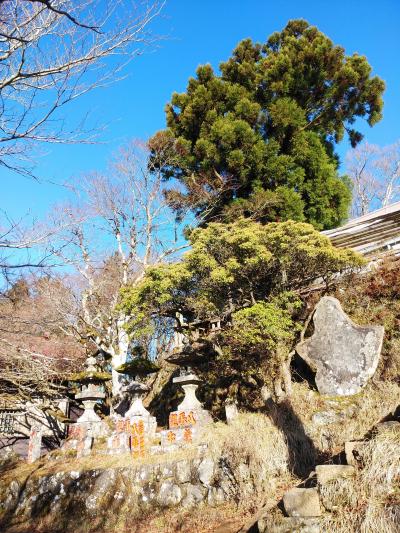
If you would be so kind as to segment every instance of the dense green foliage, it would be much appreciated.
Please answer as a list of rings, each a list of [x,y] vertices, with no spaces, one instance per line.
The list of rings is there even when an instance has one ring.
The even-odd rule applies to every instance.
[[[160,146],[170,152],[169,165],[162,168],[165,178],[176,178],[181,184],[168,192],[171,203],[178,211],[190,207],[204,220],[232,220],[239,215],[248,216],[263,222],[293,219],[312,223],[317,228],[331,228],[340,224],[347,217],[351,194],[347,179],[338,175],[334,146],[347,133],[353,147],[363,136],[353,127],[356,119],[363,116],[371,126],[381,119],[383,80],[371,76],[371,68],[365,57],[355,54],[347,56],[342,48],[333,44],[323,33],[303,20],[293,20],[280,32],[272,34],[265,44],[254,43],[249,39],[240,42],[230,59],[220,65],[221,75],[216,74],[210,65],[199,66],[195,78],[190,78],[186,93],[174,93],[167,107],[167,129],[156,134],[149,145],[159,154]]]
[[[193,230],[190,235],[191,250],[185,254],[182,261],[149,268],[143,281],[139,284],[123,291],[123,306],[128,315],[141,316],[153,314],[172,317],[181,312],[188,321],[211,318],[215,316],[225,316],[288,290],[292,291],[304,287],[314,279],[320,277],[327,281],[337,272],[362,263],[362,259],[353,252],[334,248],[329,239],[317,231],[309,224],[290,221],[265,225],[246,219],[241,219],[232,224],[210,223],[207,227]]]
[[[205,229],[195,229],[190,236],[191,248],[179,263],[165,264],[150,268],[142,282],[137,286],[125,289],[122,294],[122,306],[126,314],[133,317],[129,325],[132,336],[140,336],[141,331],[154,319],[176,317],[177,313],[183,316],[187,324],[219,317],[223,323],[222,331],[214,340],[218,347],[217,352],[226,372],[237,371],[253,371],[266,377],[279,376],[279,366],[286,360],[294,341],[297,328],[293,318],[301,303],[295,291],[304,287],[317,277],[329,282],[337,272],[360,265],[364,262],[354,251],[335,249],[328,238],[322,235],[309,224],[290,221],[263,225],[248,219],[242,219],[232,224],[210,223]]]

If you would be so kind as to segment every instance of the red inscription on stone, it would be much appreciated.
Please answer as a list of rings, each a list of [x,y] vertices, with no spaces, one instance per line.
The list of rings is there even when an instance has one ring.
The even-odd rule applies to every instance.
[[[187,443],[191,443],[192,441],[192,432],[191,428],[186,428],[184,429],[183,440]]]
[[[138,422],[132,424],[131,429],[131,430],[132,435],[137,435],[139,436],[144,435],[144,429],[145,431],[143,419],[138,421]]]
[[[178,423],[178,415],[175,413],[171,413],[169,417],[169,427],[172,428],[177,428],[179,424]]]
[[[139,420],[138,422],[132,424],[131,429],[132,436],[131,441],[132,454],[134,458],[144,457],[145,453],[145,438],[144,434],[145,432],[145,428],[143,420]]]
[[[174,432],[173,431],[169,431],[167,435],[167,439],[170,444],[174,443],[176,439],[176,436]]]
[[[176,428],[183,428],[187,426],[192,426],[196,425],[196,420],[193,412],[191,411],[187,414],[183,411],[177,413],[171,413],[169,419],[169,426],[171,429]]]
[[[188,415],[186,419],[186,424],[189,425],[194,425],[196,424],[196,420],[194,416],[194,414],[191,410]]]

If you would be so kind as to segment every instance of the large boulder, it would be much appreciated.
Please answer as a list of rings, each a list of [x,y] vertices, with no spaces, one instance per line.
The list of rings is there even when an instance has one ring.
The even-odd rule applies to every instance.
[[[310,337],[296,346],[296,351],[316,373],[316,383],[319,393],[334,396],[346,396],[358,393],[374,373],[378,365],[385,329],[381,326],[358,326],[344,313],[338,300],[334,297],[324,296],[317,304],[313,318],[314,324],[314,334]]]

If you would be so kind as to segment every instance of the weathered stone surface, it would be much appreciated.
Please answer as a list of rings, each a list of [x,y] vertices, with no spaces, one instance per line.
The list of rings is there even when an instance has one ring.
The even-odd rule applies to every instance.
[[[176,463],[176,471],[175,469],[176,480],[180,483],[186,483],[190,482],[191,478],[191,464],[189,461],[183,460]]]
[[[207,503],[210,505],[216,505],[220,503],[221,503],[227,499],[225,493],[223,489],[219,487],[210,487],[207,496]]]
[[[319,496],[317,489],[311,488],[294,488],[285,493],[283,500],[285,510],[289,517],[318,517],[322,515],[321,510]]]
[[[320,530],[319,518],[307,518],[289,517],[285,517],[278,523],[272,525],[269,517],[258,519],[257,525],[259,533],[320,533],[321,529]]]
[[[389,430],[400,430],[400,422],[393,420],[394,421],[379,422],[375,427],[375,431],[378,433]]]
[[[95,533],[108,530],[107,525],[119,520],[119,516],[129,508],[129,520],[139,517],[149,512],[153,508],[179,506],[191,508],[204,501],[213,505],[228,500],[233,491],[224,492],[220,485],[232,483],[231,477],[224,477],[224,472],[220,470],[217,461],[206,455],[191,458],[163,460],[147,463],[133,463],[128,466],[110,467],[101,466],[87,469],[85,461],[78,468],[75,463],[71,466],[69,462],[51,465],[51,471],[42,466],[42,472],[35,470],[35,476],[27,472],[27,477],[17,481],[10,478],[0,482],[0,531],[7,531],[5,526],[24,525],[23,531],[34,531],[36,522],[45,523],[48,531],[67,533]],[[110,461],[109,457],[105,455],[106,461]]]
[[[166,481],[161,484],[157,497],[157,500],[160,505],[167,507],[177,505],[182,499],[182,491],[180,487],[170,481]]]
[[[324,485],[333,480],[348,478],[354,476],[355,472],[354,466],[350,465],[317,465],[316,468],[317,481],[319,485]]]
[[[186,487],[186,495],[182,502],[182,506],[190,508],[201,502],[205,499],[206,490],[198,485],[188,484]]]
[[[239,414],[237,406],[237,404],[233,402],[226,402],[225,405],[225,410],[226,420],[228,424],[230,424],[237,418]]]
[[[200,481],[206,486],[210,486],[214,475],[214,462],[212,459],[208,458],[204,458],[201,462],[198,468],[198,472]]]
[[[316,383],[320,393],[335,396],[344,396],[358,393],[374,373],[377,367],[382,346],[384,331],[382,326],[358,326],[344,313],[339,302],[336,298],[325,296],[317,304],[313,319],[315,331],[311,337],[300,343],[296,347],[297,352],[310,366],[316,373]]]
[[[364,446],[364,441],[349,441],[345,443],[344,447],[345,451],[346,461],[348,465],[357,466],[362,466],[362,449]]]

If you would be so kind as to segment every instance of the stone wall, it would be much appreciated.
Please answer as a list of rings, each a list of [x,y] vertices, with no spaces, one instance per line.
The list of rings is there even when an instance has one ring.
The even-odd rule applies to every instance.
[[[62,471],[43,475],[32,474],[22,481],[10,478],[9,483],[0,486],[0,530],[6,532],[14,523],[26,524],[26,529],[21,531],[29,531],[32,523],[46,524],[44,531],[71,533],[95,531],[99,528],[104,527],[127,515],[133,518],[151,510],[179,505],[189,509],[203,502],[213,505],[223,501],[229,497],[221,487],[221,472],[216,463],[207,455],[186,459],[180,459],[114,468],[105,468]],[[229,484],[227,479],[224,486],[229,493]]]

